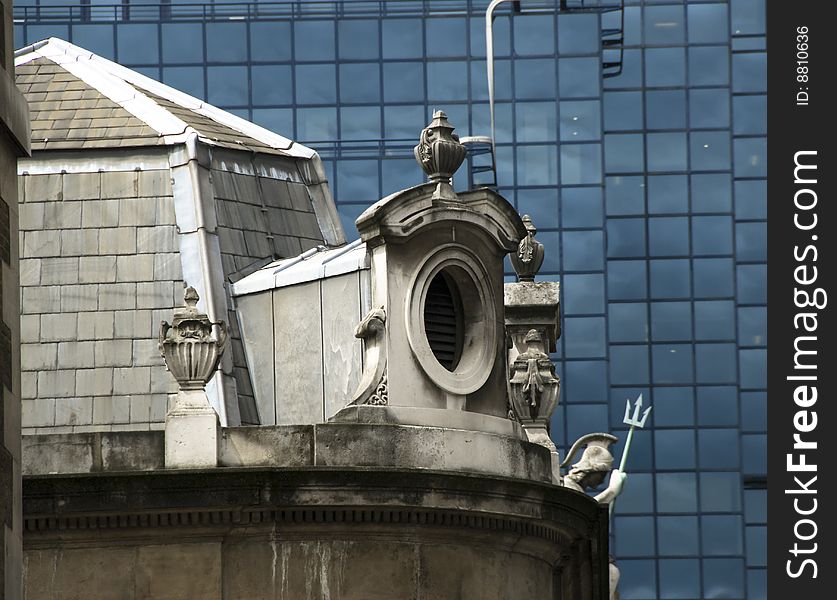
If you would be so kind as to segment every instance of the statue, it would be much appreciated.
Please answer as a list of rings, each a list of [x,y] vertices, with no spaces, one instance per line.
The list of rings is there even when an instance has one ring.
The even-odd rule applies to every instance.
[[[573,459],[580,448],[586,445],[580,459],[570,469],[563,479],[564,486],[583,493],[590,489],[596,489],[602,484],[609,471],[610,475],[607,487],[593,498],[602,505],[612,506],[616,498],[621,492],[627,476],[618,468],[613,470],[613,456],[608,448],[619,440],[616,436],[605,433],[593,433],[581,437],[574,443],[561,466],[565,466]],[[610,600],[618,600],[619,596],[617,588],[620,574],[612,556],[609,556],[609,580]]]

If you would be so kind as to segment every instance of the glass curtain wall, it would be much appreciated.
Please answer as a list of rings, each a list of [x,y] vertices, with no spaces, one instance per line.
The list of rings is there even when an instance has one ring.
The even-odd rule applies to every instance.
[[[563,334],[555,360],[563,380],[561,402],[553,420],[553,437],[564,452],[580,434],[602,430],[623,434],[624,403],[642,394],[654,407],[647,429],[637,432],[628,467],[629,479],[613,518],[614,552],[622,572],[622,599],[766,598],[766,69],[764,0],[625,0],[623,10],[560,10],[560,3],[537,1],[502,4],[495,20],[497,185],[501,193],[535,221],[547,250],[541,278],[562,281]],[[278,2],[223,4],[40,0],[15,1],[17,47],[51,36],[61,37],[317,149],[322,155],[347,233],[362,210],[381,196],[423,181],[411,149],[435,107],[444,109],[460,135],[490,134],[484,35],[485,1]],[[622,29],[621,75],[604,78],[614,49],[602,50],[602,31]],[[568,2],[572,9],[604,2]]]

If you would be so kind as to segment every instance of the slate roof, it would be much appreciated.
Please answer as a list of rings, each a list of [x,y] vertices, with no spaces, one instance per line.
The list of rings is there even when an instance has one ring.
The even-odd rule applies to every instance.
[[[182,143],[193,133],[205,144],[290,157],[312,158],[313,151],[290,140],[204,102],[57,38],[50,38],[17,51],[15,61],[17,83],[30,105],[32,124],[32,150],[166,145]]]

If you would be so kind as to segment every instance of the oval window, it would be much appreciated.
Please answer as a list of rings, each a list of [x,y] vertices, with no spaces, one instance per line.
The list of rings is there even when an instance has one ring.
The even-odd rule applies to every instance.
[[[432,280],[427,290],[423,313],[425,330],[431,351],[440,364],[453,373],[461,359],[464,333],[462,303],[455,281],[443,271],[439,271]]]

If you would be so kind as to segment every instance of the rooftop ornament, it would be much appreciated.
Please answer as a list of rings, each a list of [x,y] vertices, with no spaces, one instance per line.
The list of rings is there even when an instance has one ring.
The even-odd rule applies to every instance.
[[[434,112],[432,121],[421,133],[419,144],[414,149],[414,154],[418,163],[428,176],[430,181],[437,184],[432,199],[457,199],[451,183],[453,175],[461,165],[467,155],[467,148],[459,142],[459,137],[453,133],[454,128],[447,119],[447,115],[441,109]]]
[[[544,259],[544,247],[542,243],[535,239],[537,229],[534,225],[529,215],[524,215],[522,219],[527,231],[527,235],[519,243],[517,252],[510,255],[510,259],[513,267],[517,275],[518,281],[525,282],[532,282],[540,269]]]

